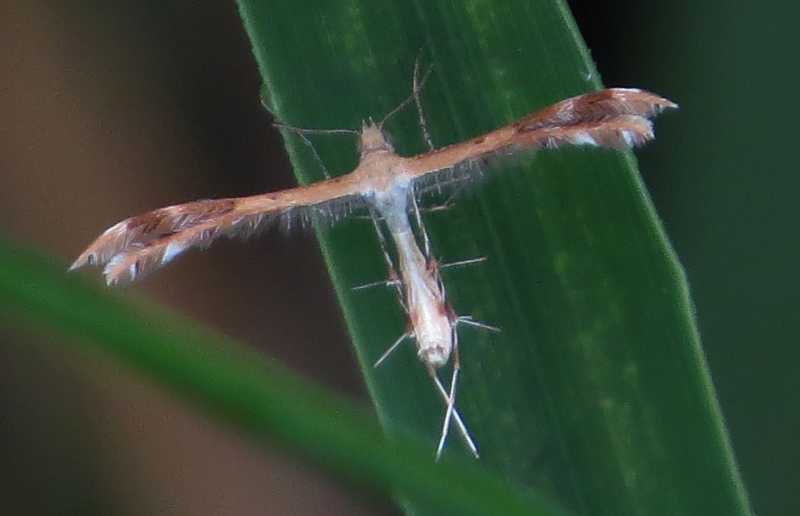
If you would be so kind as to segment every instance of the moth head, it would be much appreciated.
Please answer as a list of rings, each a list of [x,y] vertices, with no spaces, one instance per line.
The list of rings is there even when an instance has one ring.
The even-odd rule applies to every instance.
[[[359,150],[362,158],[367,155],[376,152],[383,151],[394,152],[394,149],[387,136],[379,125],[371,119],[362,121],[362,127],[360,135]]]

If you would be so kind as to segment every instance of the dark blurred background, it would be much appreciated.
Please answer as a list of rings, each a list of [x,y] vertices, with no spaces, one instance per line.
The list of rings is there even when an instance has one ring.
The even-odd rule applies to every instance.
[[[648,88],[680,102],[681,111],[657,121],[658,141],[638,153],[641,170],[690,281],[705,350],[746,485],[758,514],[800,514],[798,433],[800,393],[796,266],[800,257],[795,228],[797,179],[794,148],[796,44],[790,34],[796,14],[767,1],[735,7],[726,2],[624,2],[569,2],[606,85]],[[260,80],[234,2],[62,2],[33,0],[0,5],[0,233],[69,262],[103,229],[124,217],[163,205],[200,198],[250,194],[295,184],[281,143],[259,103]],[[197,414],[132,374],[99,357],[74,356],[41,338],[0,325],[0,444],[7,477],[0,479],[0,504],[24,514],[162,514],[166,515],[345,514],[397,513],[389,504],[360,496],[276,450],[266,453]],[[206,253],[193,253],[130,290],[131,295],[149,298],[251,345],[340,392],[365,401],[365,393],[316,243],[310,234],[272,235],[246,243],[223,241]]]

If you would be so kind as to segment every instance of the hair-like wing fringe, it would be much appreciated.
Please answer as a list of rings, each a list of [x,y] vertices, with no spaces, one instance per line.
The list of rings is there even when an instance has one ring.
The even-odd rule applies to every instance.
[[[189,248],[204,248],[221,236],[234,237],[248,237],[278,219],[285,219],[287,229],[292,225],[291,218],[297,216],[303,222],[309,219],[321,218],[333,223],[359,203],[350,196],[336,197],[330,200],[306,205],[282,202],[276,202],[274,206],[268,207],[269,201],[279,198],[280,193],[244,198],[233,198],[214,200],[203,200],[162,208],[127,219],[111,227],[98,237],[73,263],[70,270],[87,265],[105,265],[103,272],[109,285],[133,281],[169,262]]]
[[[71,266],[70,270],[87,265],[105,265],[104,273],[109,284],[125,281],[132,281],[141,275],[165,264],[190,247],[209,245],[219,235],[240,232],[246,233],[256,230],[266,216],[263,212],[255,214],[243,213],[237,199],[222,199],[218,200],[203,200],[163,208],[130,218],[116,224],[105,231],[83,252]]]
[[[646,118],[650,118],[669,108],[677,108],[676,104],[655,94],[640,89],[626,88],[612,88],[589,93],[566,99],[544,109],[522,118],[512,125],[520,132],[530,132],[539,129],[564,129],[571,126],[607,121],[622,115],[631,115]]]
[[[474,172],[480,174],[485,167],[481,166],[487,159],[519,152],[529,152],[544,148],[550,149],[565,145],[585,145],[618,149],[625,149],[643,144],[654,137],[651,123],[649,119],[665,109],[678,107],[673,102],[648,92],[636,89],[613,88],[590,93],[567,99],[482,136],[407,159],[405,165],[406,173],[413,179],[428,185],[436,184],[441,179],[451,181],[452,176],[468,181]]]

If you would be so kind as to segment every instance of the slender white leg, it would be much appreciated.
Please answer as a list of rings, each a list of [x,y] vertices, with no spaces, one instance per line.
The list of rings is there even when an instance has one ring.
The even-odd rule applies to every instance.
[[[488,259],[485,257],[479,257],[477,258],[467,259],[454,262],[444,263],[439,263],[439,269],[441,270],[449,268],[459,267],[483,262]]]
[[[447,408],[442,432],[436,454],[436,460],[439,460],[445,444],[447,435],[449,431],[450,419],[454,420],[461,436],[470,451],[476,459],[480,457],[476,446],[468,430],[455,406],[455,395],[458,375],[460,370],[460,360],[458,356],[457,346],[454,349],[454,366],[449,393],[441,383],[435,370],[430,366],[428,370]]]
[[[423,241],[423,248],[425,259],[431,259],[430,248],[430,241],[426,230],[422,222],[421,215],[417,202],[414,188],[412,185],[411,196],[411,204],[416,221],[417,229],[421,236]]]
[[[501,329],[472,319],[472,316],[466,315],[468,316],[459,316],[456,320],[456,324],[464,324],[497,333],[501,333]]]
[[[446,403],[447,406],[441,434],[436,453],[436,462],[440,459],[446,440],[455,405],[455,392],[458,373],[459,369],[454,365],[451,380],[449,394]]]
[[[458,337],[454,327],[450,331],[453,338],[453,367],[448,398],[446,411],[441,434],[436,454],[436,462],[440,459],[449,429],[450,423],[455,405],[455,398],[457,379],[460,368],[460,360],[458,348]]]
[[[405,333],[398,338],[383,354],[379,359],[375,362],[374,367],[379,367],[398,346],[407,338],[411,337],[411,334]]]
[[[400,284],[400,281],[396,279],[391,279],[389,280],[383,280],[360,285],[354,287],[353,286],[351,290],[355,291],[367,289],[380,286],[396,286]]]
[[[467,446],[475,458],[479,458],[479,454],[476,446],[457,409],[453,408],[453,418],[459,430],[461,436]],[[433,381],[445,404],[448,402],[449,398],[447,391],[439,380],[434,371],[432,375]]]
[[[380,245],[389,273],[389,279],[385,282],[387,285],[394,286],[397,294],[399,303],[405,312],[408,313],[408,308],[406,305],[403,293],[402,282],[396,278],[398,278],[395,267],[388,249],[386,241],[378,221],[378,215],[374,210],[370,208],[371,219],[379,241]]]
[[[278,127],[286,129],[295,133],[311,151],[313,157],[321,169],[325,178],[330,180],[331,176],[321,157],[313,144],[309,139],[306,131],[301,130],[280,124],[274,124]]]

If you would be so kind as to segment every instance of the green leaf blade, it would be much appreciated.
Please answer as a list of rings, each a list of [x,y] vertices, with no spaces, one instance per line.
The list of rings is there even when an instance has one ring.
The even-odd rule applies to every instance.
[[[668,244],[630,156],[610,152],[571,150],[539,154],[527,164],[491,169],[490,177],[448,213],[425,216],[436,255],[447,261],[487,255],[485,266],[446,273],[445,282],[455,310],[503,327],[497,338],[461,329],[463,369],[458,404],[482,449],[482,464],[522,483],[548,489],[578,512],[590,514],[748,514],[749,508],[732,456],[699,343],[682,272]],[[600,82],[567,9],[561,2],[420,2],[401,7],[394,2],[342,2],[298,9],[290,3],[239,2],[278,116],[292,125],[355,129],[363,117],[380,117],[410,93],[411,68],[420,48],[436,69],[424,94],[427,119],[437,146],[478,135],[560,99],[596,88]],[[404,330],[404,320],[391,292],[351,293],[350,287],[385,276],[377,245],[367,224],[352,223],[322,234],[323,247],[373,400],[389,434],[412,430],[426,436],[433,450],[443,410],[411,349],[402,350],[377,372],[370,365]],[[407,154],[424,151],[414,113],[404,113],[388,124],[400,152]],[[352,142],[318,141],[319,152],[333,173],[347,173],[355,163]],[[299,142],[288,140],[300,181],[318,179],[320,175]],[[449,443],[449,453],[463,453],[454,434]]]

